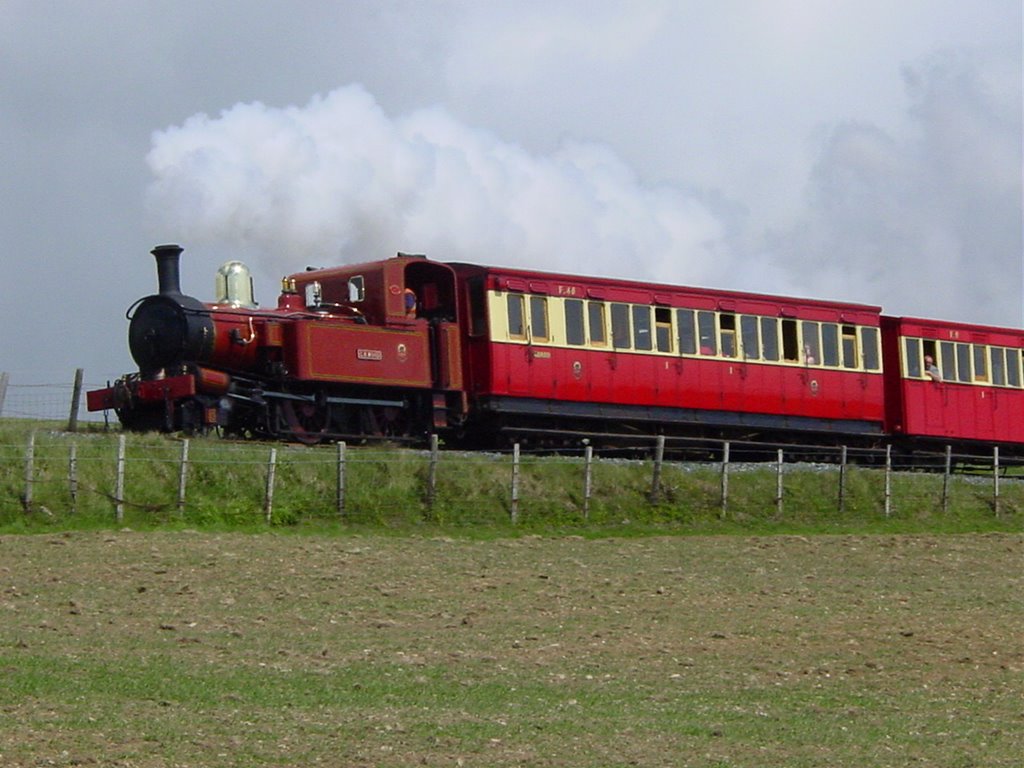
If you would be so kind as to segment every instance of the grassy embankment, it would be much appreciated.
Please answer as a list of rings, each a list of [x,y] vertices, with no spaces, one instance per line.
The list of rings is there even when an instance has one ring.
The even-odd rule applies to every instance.
[[[592,498],[584,503],[584,465],[580,455],[555,457],[522,456],[516,524],[512,525],[511,458],[507,453],[475,454],[442,451],[436,470],[436,489],[431,502],[428,484],[430,461],[426,451],[377,446],[347,447],[344,475],[344,511],[338,514],[338,452],[335,446],[310,447],[227,442],[212,438],[190,440],[185,506],[178,505],[182,440],[158,435],[127,435],[122,520],[115,520],[117,435],[94,431],[71,435],[33,423],[0,421],[0,532],[109,527],[244,530],[264,528],[269,454],[275,447],[277,458],[270,525],[301,530],[375,530],[383,532],[449,531],[481,537],[569,531],[585,535],[854,532],[955,532],[1020,531],[1024,522],[1024,481],[1018,477],[1002,478],[996,510],[992,477],[955,475],[950,482],[948,503],[943,511],[941,473],[895,473],[892,478],[890,511],[886,515],[884,470],[852,467],[847,471],[843,509],[839,511],[839,472],[834,466],[786,465],[782,509],[776,503],[777,474],[774,465],[732,468],[728,483],[728,502],[723,514],[720,465],[666,462],[657,496],[652,499],[652,461],[595,460],[592,472]],[[35,431],[30,504],[26,504],[26,458],[29,433]],[[70,446],[74,445],[77,493],[71,497]]]

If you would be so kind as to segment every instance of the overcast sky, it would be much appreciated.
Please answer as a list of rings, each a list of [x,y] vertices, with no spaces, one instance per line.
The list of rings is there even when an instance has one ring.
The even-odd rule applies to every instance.
[[[136,299],[155,291],[154,244],[183,244],[182,289],[202,300],[212,299],[214,271],[227,258],[243,258],[255,269],[258,301],[274,305],[281,275],[306,267],[389,257],[399,250],[458,260],[849,300],[882,305],[885,311],[1020,327],[1023,318],[1020,0],[657,0],[434,1],[0,0],[0,248],[0,366],[15,382],[68,380],[78,366],[94,384],[131,369],[124,310]]]

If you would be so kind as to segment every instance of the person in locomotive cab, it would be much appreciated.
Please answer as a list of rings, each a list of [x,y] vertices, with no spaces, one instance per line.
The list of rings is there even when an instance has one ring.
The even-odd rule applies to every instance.
[[[416,294],[412,289],[406,288],[403,293],[403,299],[406,319],[414,319],[416,316],[418,303]]]
[[[416,310],[419,303],[416,297],[416,292],[412,288],[408,288],[403,291],[401,296],[402,306],[406,307],[406,316],[412,320],[416,316]]]
[[[931,355],[924,355],[925,374],[934,382],[942,382],[942,376]]]

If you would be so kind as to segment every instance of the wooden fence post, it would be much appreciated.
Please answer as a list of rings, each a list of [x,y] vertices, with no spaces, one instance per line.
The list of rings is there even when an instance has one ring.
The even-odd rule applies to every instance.
[[[269,457],[267,471],[265,501],[265,520],[268,525],[272,520],[272,515],[274,488],[277,458],[277,449],[271,447]]]
[[[996,517],[1000,517],[1000,483],[999,476],[1000,468],[999,447],[994,445],[993,450],[993,510]]]
[[[845,493],[846,477],[848,453],[847,446],[843,445],[841,449],[839,475],[839,487],[838,510],[841,516],[845,510]]]
[[[427,505],[429,511],[433,509],[436,497],[437,472],[439,456],[439,439],[437,434],[433,433],[430,437],[430,458],[428,472]]]
[[[520,467],[520,446],[518,442],[513,445],[513,463],[512,472],[511,495],[510,516],[512,524],[517,524],[519,515],[519,489]]]
[[[337,444],[337,479],[336,496],[337,510],[339,517],[344,518],[345,514],[346,492],[346,443],[342,441]]]
[[[115,517],[118,524],[122,523],[124,516],[124,494],[125,472],[126,448],[126,439],[124,434],[119,435],[117,457],[115,495]]]
[[[728,441],[723,444],[723,453],[721,469],[721,510],[720,514],[721,518],[725,518],[727,513],[728,494],[729,466],[730,443]]]
[[[68,480],[70,501],[70,511],[73,516],[77,511],[78,483],[77,466],[77,445],[73,440],[69,446]]]
[[[886,448],[885,479],[884,502],[884,513],[886,518],[890,517],[891,513],[891,492],[892,466],[891,443]]]
[[[783,485],[784,469],[784,454],[783,449],[779,448],[777,454],[777,473],[776,496],[776,515],[781,518],[783,511],[783,507],[784,489]]]
[[[33,508],[34,478],[34,459],[36,435],[36,431],[32,430],[29,434],[26,452],[25,467],[25,487],[22,499],[23,503],[23,510],[27,513],[31,513]]]
[[[84,369],[78,367],[75,373],[72,396],[70,406],[69,418],[67,427],[67,431],[72,433],[77,430],[77,426],[83,381]]]
[[[949,493],[950,479],[952,466],[951,451],[951,445],[945,446],[945,461],[943,482],[942,495],[942,511],[945,515],[948,510]]]
[[[583,511],[584,520],[589,520],[589,512],[590,500],[592,492],[592,471],[593,449],[591,445],[586,445],[584,453],[584,488]]]
[[[183,440],[181,451],[178,488],[177,507],[179,515],[184,515],[185,510],[187,477],[188,471],[190,440],[187,438]]]
[[[650,503],[657,503],[661,494],[661,477],[664,454],[665,440],[664,435],[658,435],[656,438],[655,455],[653,468],[651,489],[649,495],[649,499]]]
[[[2,416],[9,378],[9,374],[6,372],[0,372],[0,416]]]

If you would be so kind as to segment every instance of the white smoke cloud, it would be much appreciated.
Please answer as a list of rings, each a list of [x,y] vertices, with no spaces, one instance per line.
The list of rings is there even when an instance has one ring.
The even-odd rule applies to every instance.
[[[288,273],[308,263],[328,264],[385,258],[398,250],[423,252],[434,258],[691,283],[722,281],[728,270],[722,222],[694,197],[670,186],[647,186],[606,146],[568,141],[549,156],[537,156],[484,131],[461,124],[441,108],[425,109],[391,119],[361,86],[352,85],[315,98],[303,107],[274,108],[258,103],[236,105],[214,118],[200,114],[155,135],[148,161],[155,178],[149,193],[149,205],[162,224],[182,233],[189,244],[208,243],[260,254],[266,265]]]

